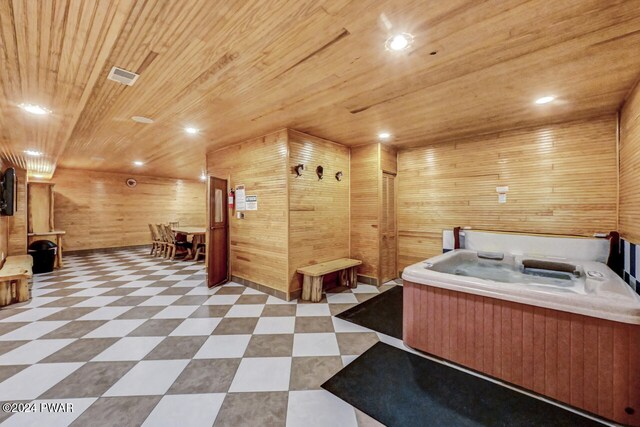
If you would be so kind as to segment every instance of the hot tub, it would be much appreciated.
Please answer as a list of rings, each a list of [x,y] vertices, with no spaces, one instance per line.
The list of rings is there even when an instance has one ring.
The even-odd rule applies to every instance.
[[[455,250],[408,267],[403,271],[404,289],[404,324],[403,339],[407,345],[593,413],[625,424],[640,425],[640,297],[606,265],[599,262],[547,257],[478,252],[470,250]]]

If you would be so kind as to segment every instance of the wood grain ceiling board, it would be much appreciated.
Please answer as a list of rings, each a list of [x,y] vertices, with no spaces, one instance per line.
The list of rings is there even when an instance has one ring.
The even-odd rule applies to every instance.
[[[219,2],[200,0],[168,0],[162,1],[0,0],[0,89],[0,154],[8,161],[29,169],[31,174],[51,174],[55,166],[195,179],[203,171],[206,151],[287,127],[350,145],[370,144],[381,129],[393,133],[391,144],[401,147],[429,144],[475,135],[591,117],[616,111],[640,72],[640,57],[635,53],[640,42],[640,0],[485,1],[455,0],[444,2],[381,0],[262,0]],[[402,31],[415,35],[413,47],[401,53],[385,51],[384,42],[392,34]],[[125,86],[105,79],[113,65],[141,74],[134,86]],[[42,104],[54,112],[46,117],[30,116],[18,108],[19,103]],[[540,107],[532,101],[548,93],[558,97],[554,103]],[[152,117],[155,122],[149,125],[132,122],[131,115]],[[41,159],[25,158],[24,149],[43,151]],[[185,125],[201,129],[198,135],[186,135]],[[133,168],[133,159],[146,162],[142,168]]]

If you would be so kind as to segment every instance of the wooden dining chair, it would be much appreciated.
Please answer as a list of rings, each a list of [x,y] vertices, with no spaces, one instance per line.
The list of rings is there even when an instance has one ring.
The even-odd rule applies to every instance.
[[[166,241],[162,232],[158,224],[152,224],[153,229],[158,240],[158,246],[157,250],[155,254],[156,257],[160,256],[164,256],[164,254],[166,246]]]
[[[205,237],[203,236],[200,238],[196,239],[196,236],[194,236],[193,243],[195,247],[195,255],[193,259],[193,261],[198,261],[200,256],[200,255],[205,256],[206,254],[206,248]]]
[[[174,232],[169,225],[163,225],[165,236],[167,242],[168,250],[167,254],[171,260],[174,260],[178,249],[182,249],[182,250],[187,252],[187,256],[190,257],[191,255],[191,244],[188,242],[180,242],[176,241],[176,237]]]
[[[169,238],[166,233],[164,224],[157,224],[156,227],[160,238],[162,242],[161,249],[159,256],[166,258],[169,254],[171,250],[170,242]]]
[[[164,243],[160,236],[156,227],[154,224],[148,224],[150,231],[152,243],[150,254],[151,255],[157,256],[161,249]]]

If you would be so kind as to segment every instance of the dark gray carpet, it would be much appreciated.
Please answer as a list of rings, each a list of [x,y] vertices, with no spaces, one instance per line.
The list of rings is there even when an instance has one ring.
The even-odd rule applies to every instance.
[[[401,426],[598,426],[602,424],[555,406],[469,374],[379,342],[372,347],[321,386],[325,389],[389,427]]]
[[[402,322],[403,312],[402,308],[403,300],[403,288],[400,286],[395,286],[387,291],[337,315],[339,318],[402,340]]]

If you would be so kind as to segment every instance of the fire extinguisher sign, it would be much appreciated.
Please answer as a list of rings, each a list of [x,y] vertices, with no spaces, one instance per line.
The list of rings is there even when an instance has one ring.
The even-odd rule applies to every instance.
[[[245,211],[246,209],[246,203],[245,186],[243,185],[238,185],[235,187],[236,205],[236,211]]]

